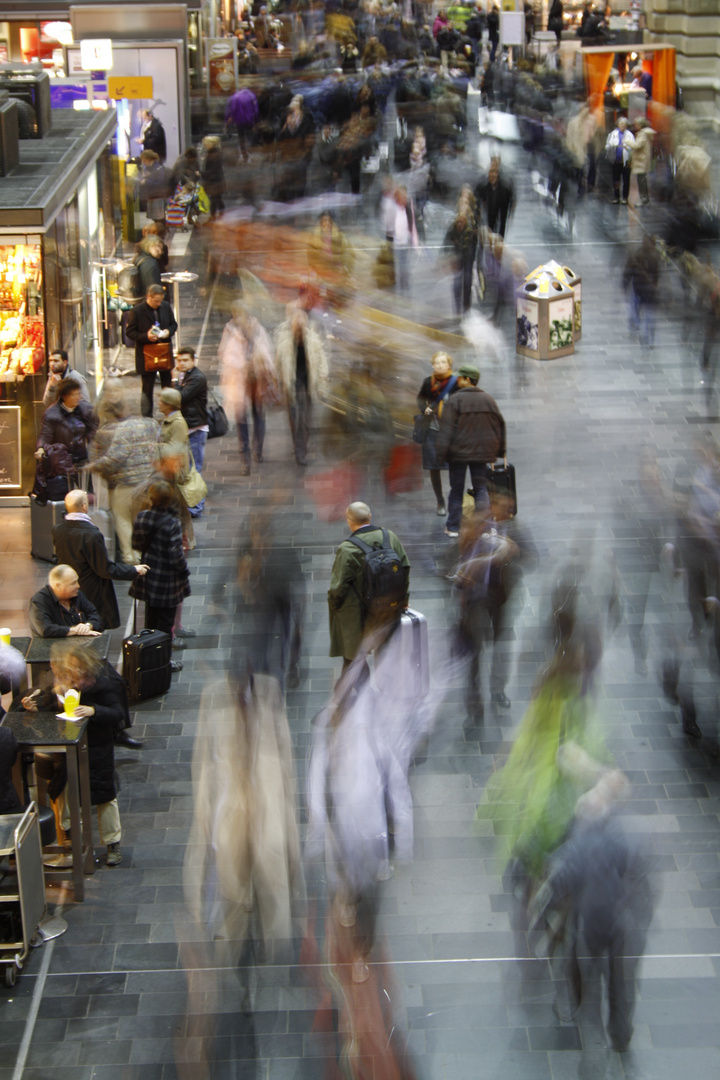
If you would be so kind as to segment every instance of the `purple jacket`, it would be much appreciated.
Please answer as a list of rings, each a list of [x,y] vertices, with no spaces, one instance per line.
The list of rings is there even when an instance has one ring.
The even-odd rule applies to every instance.
[[[231,121],[239,127],[253,127],[257,121],[259,116],[258,102],[255,94],[246,87],[238,91],[227,100],[225,111],[225,123]]]

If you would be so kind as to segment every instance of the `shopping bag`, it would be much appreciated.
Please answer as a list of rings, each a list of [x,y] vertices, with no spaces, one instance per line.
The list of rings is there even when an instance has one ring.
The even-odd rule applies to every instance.
[[[388,465],[385,470],[385,485],[388,495],[395,495],[421,489],[423,485],[423,473],[420,455],[415,444],[399,444],[393,447]]]

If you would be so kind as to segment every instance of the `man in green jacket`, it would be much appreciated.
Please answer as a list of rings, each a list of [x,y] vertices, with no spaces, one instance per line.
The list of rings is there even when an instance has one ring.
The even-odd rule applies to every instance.
[[[347,669],[359,650],[365,632],[376,628],[365,617],[362,602],[365,554],[351,539],[346,539],[338,547],[333,567],[328,599],[330,631],[330,657],[343,656],[343,672]],[[371,509],[363,502],[353,502],[346,509],[346,520],[351,533],[369,545],[382,544],[383,536],[382,527],[371,525]],[[405,574],[405,589],[404,608],[409,604],[409,578],[410,564],[402,544],[394,533],[388,529],[389,542],[400,558]]]

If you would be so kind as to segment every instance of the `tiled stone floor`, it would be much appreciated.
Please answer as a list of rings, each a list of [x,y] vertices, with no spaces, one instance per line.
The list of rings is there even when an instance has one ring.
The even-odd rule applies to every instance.
[[[669,593],[658,570],[657,552],[673,530],[639,502],[636,467],[643,447],[653,450],[667,483],[682,488],[691,472],[693,440],[718,426],[708,418],[699,385],[700,322],[685,309],[674,271],[664,272],[656,349],[646,354],[630,341],[619,279],[623,241],[640,239],[644,225],[633,212],[594,202],[582,206],[575,235],[568,241],[534,203],[522,151],[510,147],[504,160],[516,163],[520,203],[507,237],[532,265],[554,256],[583,275],[584,329],[576,355],[543,365],[481,347],[482,385],[496,397],[507,420],[510,457],[517,467],[520,511],[539,548],[540,566],[526,577],[506,647],[512,672],[507,688],[513,707],[507,715],[489,711],[481,727],[463,728],[462,687],[445,689],[426,760],[412,770],[416,836],[414,863],[397,871],[385,887],[381,920],[387,954],[394,964],[393,1002],[400,1039],[418,1076],[430,1080],[622,1080],[714,1080],[720,1073],[720,766],[708,753],[717,720],[716,683],[696,646],[688,646],[683,665],[695,683],[700,723],[708,737],[695,747],[682,736],[677,711],[662,696],[657,674],[662,637],[669,625],[683,638],[691,623],[680,593]],[[265,504],[271,492],[279,498],[278,543],[297,547],[309,589],[300,688],[286,695],[301,798],[311,719],[325,701],[339,666],[328,661],[325,595],[334,548],[344,534],[341,525],[319,522],[292,462],[285,417],[271,415],[264,464],[242,479],[233,435],[210,444],[206,461],[211,495],[191,561],[193,591],[183,619],[200,634],[182,656],[186,666],[164,699],[137,708],[135,729],[146,740],[142,752],[117,751],[124,862],[89,877],[84,905],[60,896],[69,932],[35,953],[13,992],[2,989],[0,1080],[168,1080],[209,1076],[296,1080],[324,1075],[311,1030],[316,999],[291,965],[259,968],[251,1018],[241,1013],[241,987],[228,973],[188,970],[188,924],[183,912],[182,865],[193,800],[190,764],[202,688],[208,676],[236,660],[244,628],[211,604],[216,585],[231,580],[234,543],[248,512]],[[638,975],[639,996],[632,1048],[622,1055],[611,1051],[598,1017],[598,1000],[586,1002],[576,1023],[562,1025],[551,1010],[555,988],[546,962],[530,959],[495,857],[494,839],[473,827],[474,810],[489,774],[506,753],[545,655],[543,602],[552,572],[576,543],[587,554],[594,538],[597,552],[614,552],[622,583],[623,621],[607,638],[596,692],[598,717],[618,766],[626,770],[634,786],[625,814],[628,829],[645,835],[662,870],[663,890]],[[428,489],[391,500],[370,486],[376,516],[402,536],[412,557],[412,603],[428,615],[434,656],[442,657],[455,606],[442,572],[452,559]],[[0,573],[3,619],[18,633],[25,630],[27,597],[44,579],[46,567],[29,559],[29,511],[2,510]],[[183,307],[185,341],[197,340],[206,321],[200,364],[214,379],[221,320],[198,292]],[[414,311],[451,316],[450,283],[428,259],[414,273]],[[650,590],[647,608],[648,676],[636,675],[628,634],[649,573]],[[429,369],[430,345],[405,374],[413,388]],[[200,263],[196,236],[181,266]],[[315,444],[309,471],[328,467]],[[188,978],[200,992],[188,1008]],[[469,160],[489,149],[470,143]],[[206,1073],[197,1062],[208,1052],[212,1063]],[[335,342],[332,362],[340,365],[342,347]],[[437,660],[433,682],[442,683],[442,663]]]

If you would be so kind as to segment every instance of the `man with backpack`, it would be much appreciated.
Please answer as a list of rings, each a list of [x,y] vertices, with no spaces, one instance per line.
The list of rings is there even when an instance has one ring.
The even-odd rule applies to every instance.
[[[410,564],[402,544],[393,532],[372,524],[370,508],[363,502],[353,502],[346,509],[346,520],[351,534],[337,549],[328,596],[330,631],[330,656],[343,656],[343,672],[348,667],[360,649],[363,639],[377,631],[379,638],[384,640],[383,627],[389,632],[409,604],[409,578]],[[375,638],[370,647],[374,648],[379,642]]]

